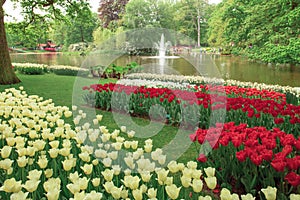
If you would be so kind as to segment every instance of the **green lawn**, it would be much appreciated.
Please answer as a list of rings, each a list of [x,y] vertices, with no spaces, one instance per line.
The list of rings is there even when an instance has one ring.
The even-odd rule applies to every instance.
[[[74,92],[73,88],[76,83],[76,77],[72,76],[60,76],[52,74],[38,75],[26,75],[18,74],[18,76],[22,82],[18,84],[12,85],[5,85],[7,86],[0,85],[0,91],[4,91],[4,89],[13,87],[18,88],[21,86],[23,86],[26,92],[31,95],[38,95],[47,99],[53,99],[53,102],[57,105],[72,107],[72,96]],[[158,133],[151,137],[153,141],[154,148],[160,147],[164,147],[165,145],[170,143],[173,144],[173,148],[168,149],[169,154],[176,155],[178,149],[180,152],[180,147],[183,147],[185,143],[188,144],[188,135],[193,131],[188,131],[180,130],[176,127],[165,125],[164,126],[160,123],[152,123],[163,128]],[[101,125],[107,126],[111,131],[119,128],[115,121],[111,112],[107,112],[98,110],[96,112],[103,115],[103,120]],[[137,134],[141,135],[148,129],[149,121],[145,119],[133,118],[133,121],[138,125],[139,129],[135,130]],[[185,162],[189,161],[197,156],[196,153],[195,146],[191,145],[189,149],[180,157],[179,162]],[[78,78],[84,81],[83,83],[87,86],[94,83],[99,82],[97,79],[88,79]],[[149,138],[134,138],[140,141],[139,147],[143,146],[142,142]],[[100,81],[100,83],[104,83],[113,81],[117,80],[108,79],[104,79]],[[124,119],[129,117],[124,115]],[[71,120],[68,120],[69,123],[72,123]],[[178,138],[175,141],[174,138]]]

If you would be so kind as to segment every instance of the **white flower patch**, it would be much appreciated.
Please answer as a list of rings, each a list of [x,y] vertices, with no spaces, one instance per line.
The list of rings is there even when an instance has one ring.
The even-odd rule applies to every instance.
[[[221,84],[232,86],[237,86],[241,87],[254,88],[260,90],[272,90],[278,92],[284,93],[288,93],[288,92],[298,97],[300,96],[300,89],[295,87],[288,86],[272,85],[262,83],[252,82],[245,82],[234,80],[224,80],[216,78],[211,78],[199,76],[194,76],[172,75],[165,75],[142,73],[133,73],[125,76],[127,77],[125,78],[135,80],[139,78],[140,82],[145,81],[145,83],[152,82],[158,82],[162,83],[169,82],[175,82],[178,84],[198,84],[202,83]],[[138,83],[137,81],[134,82]]]

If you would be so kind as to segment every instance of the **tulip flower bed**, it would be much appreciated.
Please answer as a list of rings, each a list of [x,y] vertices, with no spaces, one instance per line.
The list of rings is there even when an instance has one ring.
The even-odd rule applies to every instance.
[[[211,121],[210,117],[211,113],[220,110],[227,110],[226,117],[226,122],[235,122],[236,124],[245,123],[252,127],[257,126],[263,126],[269,129],[277,127],[286,132],[292,132],[296,134],[300,133],[300,106],[285,103],[287,102],[284,95],[273,91],[259,91],[256,89],[242,88],[231,86],[217,86],[203,85],[186,88],[188,90],[139,86],[110,83],[102,85],[98,84],[82,88],[91,92],[95,92],[95,99],[89,98],[90,92],[85,98],[86,102],[98,108],[133,114],[139,116],[147,117],[151,106],[158,104],[162,106],[166,112],[163,117],[163,112],[156,112],[162,114],[155,118],[167,121],[172,124],[183,124],[189,127],[193,127],[198,124],[202,128],[208,128]],[[94,99],[93,103],[90,99]]]
[[[211,83],[215,85],[217,85],[236,86],[242,88],[250,88],[254,89],[261,90],[275,91],[280,93],[285,94],[287,102],[296,105],[300,105],[300,91],[299,89],[288,86],[273,85],[269,85],[262,83],[243,82],[235,80],[226,80],[215,78],[211,78],[199,76],[192,76],[170,75],[164,75],[144,73],[134,73],[132,74],[126,75],[127,80],[128,79],[137,80],[147,80],[167,82],[169,81],[173,82],[182,83],[196,84],[195,85]]]
[[[67,106],[55,106],[51,100],[46,100],[36,95],[28,96],[25,91],[12,88],[0,93],[0,130],[1,134],[0,143],[0,195],[1,199],[23,200],[28,199],[47,199],[51,200],[64,199],[82,200],[87,199],[133,199],[137,200],[148,199],[156,200],[177,199],[239,199],[239,195],[225,188],[220,187],[223,180],[217,179],[216,175],[223,172],[211,167],[201,168],[193,160],[185,164],[174,161],[165,164],[166,156],[161,149],[153,149],[152,140],[148,139],[143,144],[139,144],[133,137],[135,132],[124,127],[119,130],[110,131],[103,125],[98,126],[102,119],[101,115],[95,116],[91,123],[83,121],[87,116],[82,110],[78,110],[74,105],[72,113]],[[260,190],[267,200],[276,199],[277,188],[268,186]],[[68,118],[76,113],[74,119],[75,127],[65,122],[63,118]],[[249,193],[240,195],[243,200],[255,198]],[[290,199],[294,200],[299,199],[299,194],[291,194]],[[288,137],[277,131],[276,132],[285,142]],[[290,145],[292,149],[299,147],[288,142],[282,145]],[[131,139],[125,140],[124,135]]]
[[[198,160],[203,166],[207,165],[216,167],[218,170],[217,176],[218,180],[222,180],[223,185],[233,189],[233,191],[242,190],[257,195],[257,189],[268,186],[275,186],[279,189],[278,193],[281,195],[287,195],[291,192],[299,192],[300,178],[299,170],[300,164],[300,157],[299,153],[300,147],[300,138],[295,138],[294,134],[288,134],[277,128],[268,131],[265,127],[258,127],[248,128],[246,124],[236,125],[232,122],[224,124],[219,124],[215,127],[207,130],[202,129],[198,129],[195,133],[190,135],[190,139],[194,142],[206,146],[213,151],[207,157],[203,154],[199,155]],[[278,199],[284,199],[283,197]]]

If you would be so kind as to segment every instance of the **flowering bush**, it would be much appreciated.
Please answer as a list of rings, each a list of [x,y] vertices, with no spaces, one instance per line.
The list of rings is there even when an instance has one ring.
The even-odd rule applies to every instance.
[[[23,74],[32,75],[39,75],[43,74],[47,72],[47,66],[45,65],[39,64],[23,63],[13,63],[14,69]]]
[[[142,144],[133,139],[135,132],[124,127],[119,130],[110,131],[103,125],[98,127],[103,117],[99,115],[90,123],[83,121],[88,118],[82,110],[78,110],[74,120],[75,127],[65,122],[63,118],[69,118],[74,114],[65,106],[55,106],[51,99],[45,100],[41,97],[34,95],[29,96],[24,91],[11,88],[0,93],[0,130],[2,134],[0,140],[0,175],[1,179],[0,196],[4,199],[49,199],[53,200],[62,199],[133,199],[137,200],[148,199],[156,200],[175,199],[211,199],[215,198],[226,199],[238,199],[239,195],[219,186],[221,182],[217,177],[218,171],[210,166],[199,170],[197,163],[192,160],[186,164],[174,162],[165,163],[166,157],[161,149],[152,149],[153,145],[150,138]],[[277,194],[277,188],[267,187],[260,190],[268,200],[275,199]],[[251,194],[242,194],[240,199],[255,199]],[[290,199],[294,200],[299,198],[299,194],[291,194]],[[72,110],[76,111],[77,107],[73,105]],[[131,139],[125,140],[124,135]],[[129,151],[124,153],[124,149]]]
[[[82,68],[72,66],[54,65],[49,66],[47,65],[42,64],[24,63],[13,63],[14,68],[21,73],[31,75],[39,74],[50,73],[48,72],[54,73],[58,75],[63,75],[78,76],[76,75],[84,76],[88,76],[89,74],[89,70]]]
[[[89,74],[89,70],[87,69],[76,67],[71,66],[55,65],[50,65],[52,66],[48,66],[49,71],[55,74],[60,75],[75,76],[79,75],[80,76],[88,76]]]

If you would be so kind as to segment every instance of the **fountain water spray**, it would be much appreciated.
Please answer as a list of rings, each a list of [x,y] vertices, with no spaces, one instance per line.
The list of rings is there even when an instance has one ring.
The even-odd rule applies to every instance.
[[[157,56],[161,57],[165,57],[166,56],[166,52],[168,48],[172,45],[170,41],[165,42],[164,39],[165,41],[164,36],[164,34],[161,35],[161,40],[159,41],[160,42],[154,43],[154,47],[159,50],[159,55]]]

